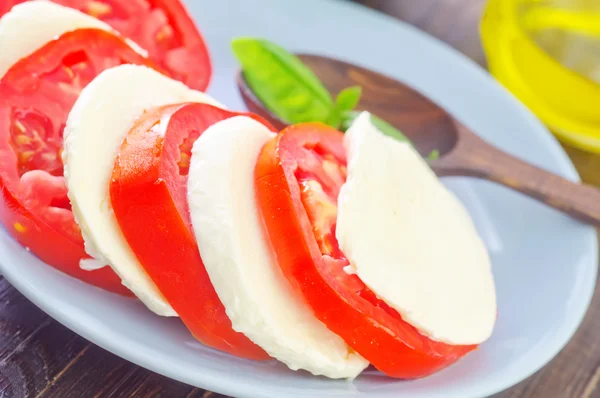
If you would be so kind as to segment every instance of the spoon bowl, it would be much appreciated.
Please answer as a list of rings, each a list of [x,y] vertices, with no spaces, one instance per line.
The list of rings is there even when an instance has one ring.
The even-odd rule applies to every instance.
[[[457,139],[456,128],[451,117],[445,111],[423,95],[396,80],[358,66],[324,57],[313,55],[300,55],[301,60],[313,71],[331,93],[337,93],[348,86],[359,85],[362,89],[362,94],[358,109],[371,111],[397,128],[408,137],[422,156],[426,156],[434,150],[439,151],[440,155],[445,155],[456,145]],[[282,128],[287,125],[263,105],[247,84],[240,71],[237,78],[240,92],[246,105],[251,112],[259,114],[267,119],[277,128]]]
[[[358,109],[370,111],[393,125],[407,136],[421,155],[425,157],[435,149],[441,156],[429,164],[438,176],[468,176],[481,178],[496,182],[539,200],[584,222],[600,226],[600,190],[590,185],[576,183],[527,163],[489,144],[438,105],[414,89],[396,80],[365,68],[342,61],[317,55],[299,54],[300,58],[317,76],[331,93],[336,93],[349,86],[360,85],[363,91]],[[251,90],[240,71],[237,77],[237,84],[243,99],[249,110],[266,118],[276,127],[281,129],[288,124],[266,108]]]

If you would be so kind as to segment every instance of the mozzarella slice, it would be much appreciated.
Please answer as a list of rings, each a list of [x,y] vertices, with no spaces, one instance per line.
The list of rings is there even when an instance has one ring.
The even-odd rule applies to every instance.
[[[454,195],[442,185],[428,165],[409,144],[400,142],[384,135],[373,126],[368,113],[362,113],[346,133],[345,142],[348,153],[348,177],[339,194],[336,236],[341,248],[364,283],[389,305],[398,311],[405,320],[431,339],[455,345],[482,343],[491,335],[496,317],[496,300],[495,289],[488,253],[467,212]]]
[[[294,370],[305,369],[316,375],[323,375],[333,378],[354,378],[367,366],[367,362],[347,346],[342,339],[327,329],[314,315],[302,298],[293,291],[276,262],[274,253],[268,241],[256,201],[254,187],[254,168],[262,146],[274,136],[265,126],[247,117],[235,117],[212,125],[194,144],[188,180],[188,199],[193,226],[203,261],[216,291],[223,304],[235,330],[243,333],[272,356]]]
[[[65,33],[84,28],[92,28],[113,31],[111,27],[105,23],[82,12],[47,1],[29,1],[15,6],[0,19],[0,78],[17,62],[42,47],[47,43]],[[129,45],[140,54],[147,55],[139,46],[126,38]]]
[[[69,115],[64,133],[64,149],[63,153],[64,173],[75,218],[81,229],[84,238],[86,251],[94,258],[110,265],[121,278],[123,283],[151,310],[160,315],[176,316],[175,312],[166,301],[138,261],[122,234],[111,208],[109,185],[114,163],[122,142],[137,118],[150,108],[181,102],[200,102],[221,106],[204,93],[192,90],[181,83],[164,76],[150,68],[134,65],[123,65],[102,72],[82,91]]]

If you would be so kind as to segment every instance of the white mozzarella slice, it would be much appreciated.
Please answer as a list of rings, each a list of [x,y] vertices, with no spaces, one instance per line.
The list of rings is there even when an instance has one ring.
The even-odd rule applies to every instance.
[[[175,312],[165,300],[153,282],[140,264],[123,236],[112,210],[109,192],[109,185],[115,160],[123,140],[136,120],[148,109],[169,104],[188,102],[198,102],[221,106],[204,93],[190,89],[183,84],[146,67],[134,65],[124,65],[103,71],[82,91],[69,115],[64,133],[63,161],[65,166],[65,177],[74,215],[84,237],[86,251],[94,258],[111,266],[121,278],[123,283],[152,311],[165,316],[176,316]]]
[[[351,263],[354,271],[371,290],[402,315],[403,319],[434,340],[456,345],[481,343],[491,335],[496,317],[496,294],[488,253],[466,210],[453,194],[444,187],[423,159],[409,144],[397,141],[384,135],[372,125],[369,114],[364,112],[353,124],[346,134],[345,143],[348,153],[348,176],[338,198],[338,213],[336,235],[341,248]]]
[[[100,29],[108,31],[113,31],[109,25],[99,20],[74,9],[62,6],[48,1],[36,0],[16,5],[6,14],[0,20],[0,78],[18,61],[34,52],[49,42],[65,33],[79,29],[88,28]],[[130,40],[126,39],[129,45],[140,54],[146,56],[147,52]]]
[[[193,226],[203,261],[216,291],[225,308],[235,330],[243,333],[273,357],[284,363],[293,370],[304,369],[316,375],[323,375],[333,378],[354,378],[367,366],[367,362],[347,346],[343,340],[318,321],[300,295],[294,292],[276,262],[273,250],[268,240],[255,197],[254,182],[254,168],[262,146],[274,136],[265,126],[247,117],[240,116],[219,122],[209,128],[194,144],[188,180],[188,199]]]

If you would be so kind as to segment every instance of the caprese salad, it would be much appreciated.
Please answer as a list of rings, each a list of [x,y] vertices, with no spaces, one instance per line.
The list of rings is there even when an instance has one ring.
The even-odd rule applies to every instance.
[[[171,15],[166,26],[179,32],[176,51],[141,34],[155,25],[130,31],[133,13],[124,13],[126,2],[60,0],[106,20],[110,25],[76,10],[45,1],[32,1],[14,6],[0,21],[0,144],[1,221],[16,239],[46,262],[71,275],[111,291],[134,295],[159,316],[178,316],[197,339],[208,346],[241,357],[256,360],[278,359],[292,369],[333,378],[355,378],[370,364],[391,377],[419,378],[444,369],[490,337],[496,320],[496,295],[488,253],[464,207],[442,184],[410,144],[385,136],[372,123],[368,112],[361,114],[345,134],[320,123],[301,123],[278,131],[256,114],[232,111],[202,92],[210,71],[205,50],[185,43],[203,43],[178,1],[135,1],[131,7],[146,4],[149,15]],[[187,55],[207,60],[201,73],[192,61],[170,63],[178,49],[204,51]]]

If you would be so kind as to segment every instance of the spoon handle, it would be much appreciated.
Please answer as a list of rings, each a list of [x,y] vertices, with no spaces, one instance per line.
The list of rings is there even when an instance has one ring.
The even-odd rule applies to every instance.
[[[436,173],[441,176],[473,176],[496,182],[537,199],[580,220],[600,227],[600,189],[584,184],[576,183],[527,163],[494,147],[487,143],[465,127],[457,122],[458,140],[457,145],[450,153],[431,164]]]

